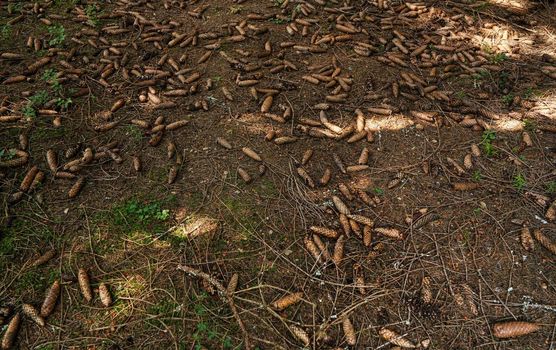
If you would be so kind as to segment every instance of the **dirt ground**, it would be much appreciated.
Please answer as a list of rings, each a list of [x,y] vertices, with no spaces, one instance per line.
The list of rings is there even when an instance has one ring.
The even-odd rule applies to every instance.
[[[0,184],[2,219],[0,226],[0,333],[3,349],[394,349],[415,347],[433,349],[556,349],[556,8],[553,3],[518,0],[421,1],[255,0],[40,1],[0,1]],[[42,305],[52,285],[60,286],[48,305]]]

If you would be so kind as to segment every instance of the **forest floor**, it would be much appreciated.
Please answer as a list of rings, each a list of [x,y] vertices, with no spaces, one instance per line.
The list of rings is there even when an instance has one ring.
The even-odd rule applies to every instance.
[[[391,349],[414,346],[432,349],[556,349],[556,9],[554,4],[521,0],[473,1],[347,1],[322,0],[210,1],[142,0],[134,1],[42,0],[0,2],[0,187],[2,211],[0,230],[0,331],[5,347],[28,349],[240,349],[268,349]],[[39,327],[29,305],[39,310],[53,282],[62,285],[53,310],[42,310],[46,325]],[[18,330],[11,332],[7,324],[23,314]],[[94,297],[88,303],[82,291],[87,289],[86,273]]]

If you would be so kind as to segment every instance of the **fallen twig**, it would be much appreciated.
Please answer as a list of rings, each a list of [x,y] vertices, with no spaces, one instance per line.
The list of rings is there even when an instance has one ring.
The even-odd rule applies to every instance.
[[[178,265],[177,269],[185,272],[196,277],[200,277],[215,287],[219,292],[227,301],[234,316],[242,332],[246,349],[248,350],[252,348],[250,346],[249,335],[244,324],[240,317],[235,305],[233,298],[227,291],[225,287],[218,281],[210,275],[199,270],[185,265]]]

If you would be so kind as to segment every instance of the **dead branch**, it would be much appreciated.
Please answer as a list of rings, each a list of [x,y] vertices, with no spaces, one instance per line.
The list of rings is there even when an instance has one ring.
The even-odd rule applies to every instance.
[[[249,335],[245,326],[239,315],[232,296],[227,292],[225,287],[218,281],[214,278],[208,274],[197,269],[184,265],[178,265],[177,269],[185,272],[193,276],[202,278],[207,282],[214,286],[219,292],[227,301],[234,316],[242,332],[246,349],[251,349]]]

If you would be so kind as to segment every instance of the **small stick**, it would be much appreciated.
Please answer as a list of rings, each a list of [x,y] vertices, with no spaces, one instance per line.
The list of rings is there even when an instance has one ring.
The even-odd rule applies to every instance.
[[[239,326],[243,334],[244,341],[246,350],[251,350],[249,339],[249,335],[242,320],[241,319],[234,303],[232,296],[228,294],[226,289],[221,283],[211,276],[206,273],[188,266],[184,265],[178,265],[177,269],[185,272],[193,276],[202,278],[207,282],[214,286],[226,299]]]

